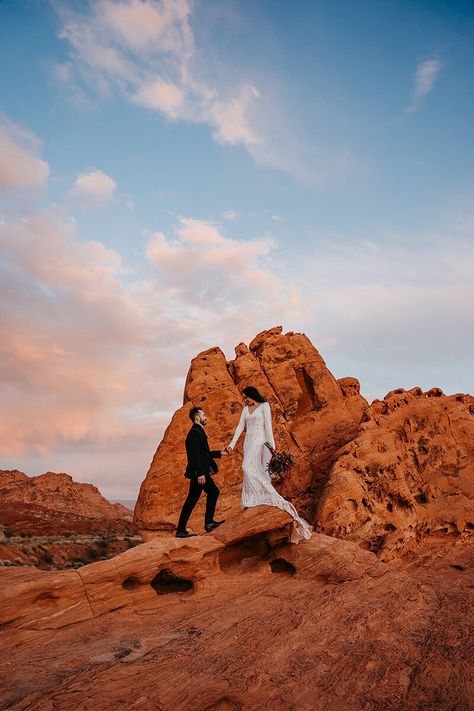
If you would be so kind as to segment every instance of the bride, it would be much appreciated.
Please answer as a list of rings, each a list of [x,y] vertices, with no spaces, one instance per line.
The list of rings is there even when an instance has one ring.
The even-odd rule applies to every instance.
[[[265,445],[266,441],[275,449],[272,427],[270,406],[255,387],[245,387],[242,392],[245,404],[234,436],[227,448],[229,452],[233,450],[245,427],[246,431],[244,444],[242,502],[242,508],[264,505],[275,506],[289,513],[293,518],[291,542],[296,543],[302,539],[311,539],[311,528],[307,522],[300,518],[294,506],[280,495],[272,485],[270,475],[265,469],[271,457],[271,453]]]

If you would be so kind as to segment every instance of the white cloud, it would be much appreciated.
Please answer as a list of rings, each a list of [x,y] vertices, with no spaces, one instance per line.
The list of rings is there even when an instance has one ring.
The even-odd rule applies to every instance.
[[[227,221],[233,221],[237,219],[240,216],[238,212],[234,210],[230,209],[225,211],[222,214],[223,219]]]
[[[175,192],[167,190],[158,190],[156,191],[156,195],[159,199],[166,200],[173,200],[177,197]]]
[[[80,174],[75,181],[70,192],[70,197],[81,206],[85,208],[101,208],[106,206],[114,200],[117,184],[113,178],[98,170],[93,170],[86,173]]]
[[[441,60],[436,59],[427,59],[418,64],[413,77],[413,98],[412,103],[409,107],[405,108],[405,112],[410,113],[418,111],[421,107],[426,97],[432,90],[436,81],[442,66]]]
[[[190,22],[192,4],[190,0],[102,0],[78,11],[65,4],[58,5],[61,22],[60,36],[68,42],[71,50],[71,58],[63,72],[56,71],[62,82],[72,79],[74,70],[78,80],[105,98],[117,90],[131,102],[162,113],[169,119],[209,124],[217,141],[226,144],[242,144],[247,147],[258,145],[262,141],[250,123],[249,114],[259,95],[258,90],[249,81],[239,85],[217,87],[212,78],[204,80],[199,76],[197,54]]]
[[[39,148],[39,141],[33,134],[10,121],[5,117],[0,116],[0,191],[10,191],[20,189],[38,189],[43,187],[49,174],[49,165],[38,156]]]
[[[145,85],[141,86],[133,98],[137,103],[145,107],[162,111],[168,118],[175,119],[179,117],[185,99],[185,95],[183,91],[173,83],[165,81],[158,77],[149,81]]]
[[[243,241],[225,237],[214,224],[182,217],[177,227],[174,239],[167,239],[163,232],[155,233],[150,240],[147,249],[147,257],[158,271],[160,284],[173,295],[175,312],[188,323],[190,318],[196,322],[206,323],[210,331],[221,335],[221,343],[232,346],[232,338],[238,332],[251,338],[257,322],[269,325],[275,322],[288,319],[301,324],[306,310],[297,287],[291,283],[285,283],[272,269],[271,255],[276,246],[273,240],[267,237]]]

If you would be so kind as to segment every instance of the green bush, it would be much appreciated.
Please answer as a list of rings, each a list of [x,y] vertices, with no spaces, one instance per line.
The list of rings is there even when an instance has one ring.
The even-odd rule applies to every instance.
[[[48,564],[52,564],[54,561],[53,557],[49,552],[45,552],[43,556],[43,558],[44,562]]]

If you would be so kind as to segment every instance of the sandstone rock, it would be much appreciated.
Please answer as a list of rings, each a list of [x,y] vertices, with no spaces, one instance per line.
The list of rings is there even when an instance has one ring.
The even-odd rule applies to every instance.
[[[278,543],[288,542],[291,517],[278,509],[264,506],[252,509],[223,525],[212,535],[183,539],[173,537],[157,538],[120,554],[109,560],[92,563],[74,571],[55,573],[31,569],[17,571],[12,575],[9,569],[0,569],[0,625],[37,629],[56,628],[95,617],[130,604],[136,610],[156,609],[161,604],[169,604],[170,599],[163,596],[170,590],[198,593],[206,579],[220,573],[220,553],[225,547],[229,549],[223,560],[225,565],[229,566],[229,559],[240,561],[244,554],[254,546],[266,554]],[[255,542],[240,547],[242,540]]]
[[[92,518],[106,517],[111,518],[131,518],[131,513],[124,507],[113,505],[104,497],[93,484],[74,482],[69,474],[48,472],[35,477],[29,477],[25,474],[16,470],[0,470],[0,495],[2,503],[11,502],[26,504],[32,504],[56,511],[60,511]]]
[[[474,397],[460,394],[445,397],[438,388],[423,393],[419,387],[408,391],[400,389],[391,392],[381,401],[375,401],[367,411],[361,433],[341,451],[331,470],[327,484],[319,502],[316,517],[317,529],[330,535],[352,540],[387,557],[412,549],[419,544],[465,537],[474,529],[473,499],[474,495]]]
[[[297,465],[280,489],[282,494],[293,501],[303,516],[312,520],[317,497],[324,484],[327,474],[339,448],[357,435],[366,402],[360,395],[356,379],[347,379],[344,390],[331,374],[319,353],[303,334],[289,333],[284,335],[280,326],[257,335],[247,348],[243,343],[236,347],[236,359],[227,362],[220,348],[212,348],[193,359],[186,381],[182,408],[175,413],[153,460],[140,492],[135,511],[135,521],[144,536],[150,529],[165,534],[175,528],[180,508],[187,492],[188,483],[184,478],[185,461],[184,440],[190,425],[188,414],[191,405],[201,406],[209,416],[207,430],[211,448],[220,448],[228,444],[237,425],[243,404],[241,390],[250,384],[260,389],[272,406],[276,446],[290,450],[297,457]],[[230,516],[239,510],[241,479],[242,439],[233,456],[220,460],[220,472],[215,479],[222,492],[219,502],[219,515]],[[201,531],[204,503],[200,503],[191,520],[190,530]]]
[[[361,549],[356,543],[316,534],[311,541],[294,546],[284,541],[289,519],[284,513],[266,506],[244,512],[210,535],[191,539],[157,538],[110,561],[91,565],[74,573],[60,574],[2,570],[0,648],[6,661],[0,672],[2,706],[13,711],[66,709],[111,711],[120,708],[171,711],[217,709],[328,709],[332,711],[469,709],[471,691],[468,680],[472,669],[472,618],[466,613],[472,605],[473,546],[468,541],[430,546],[408,563],[379,561],[373,553]]]

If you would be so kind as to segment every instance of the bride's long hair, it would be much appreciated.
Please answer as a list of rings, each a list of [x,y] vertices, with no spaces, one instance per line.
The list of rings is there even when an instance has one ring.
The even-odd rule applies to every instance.
[[[248,386],[242,390],[242,393],[256,402],[262,403],[266,402],[266,400],[260,393],[257,388],[256,388],[252,386]]]

